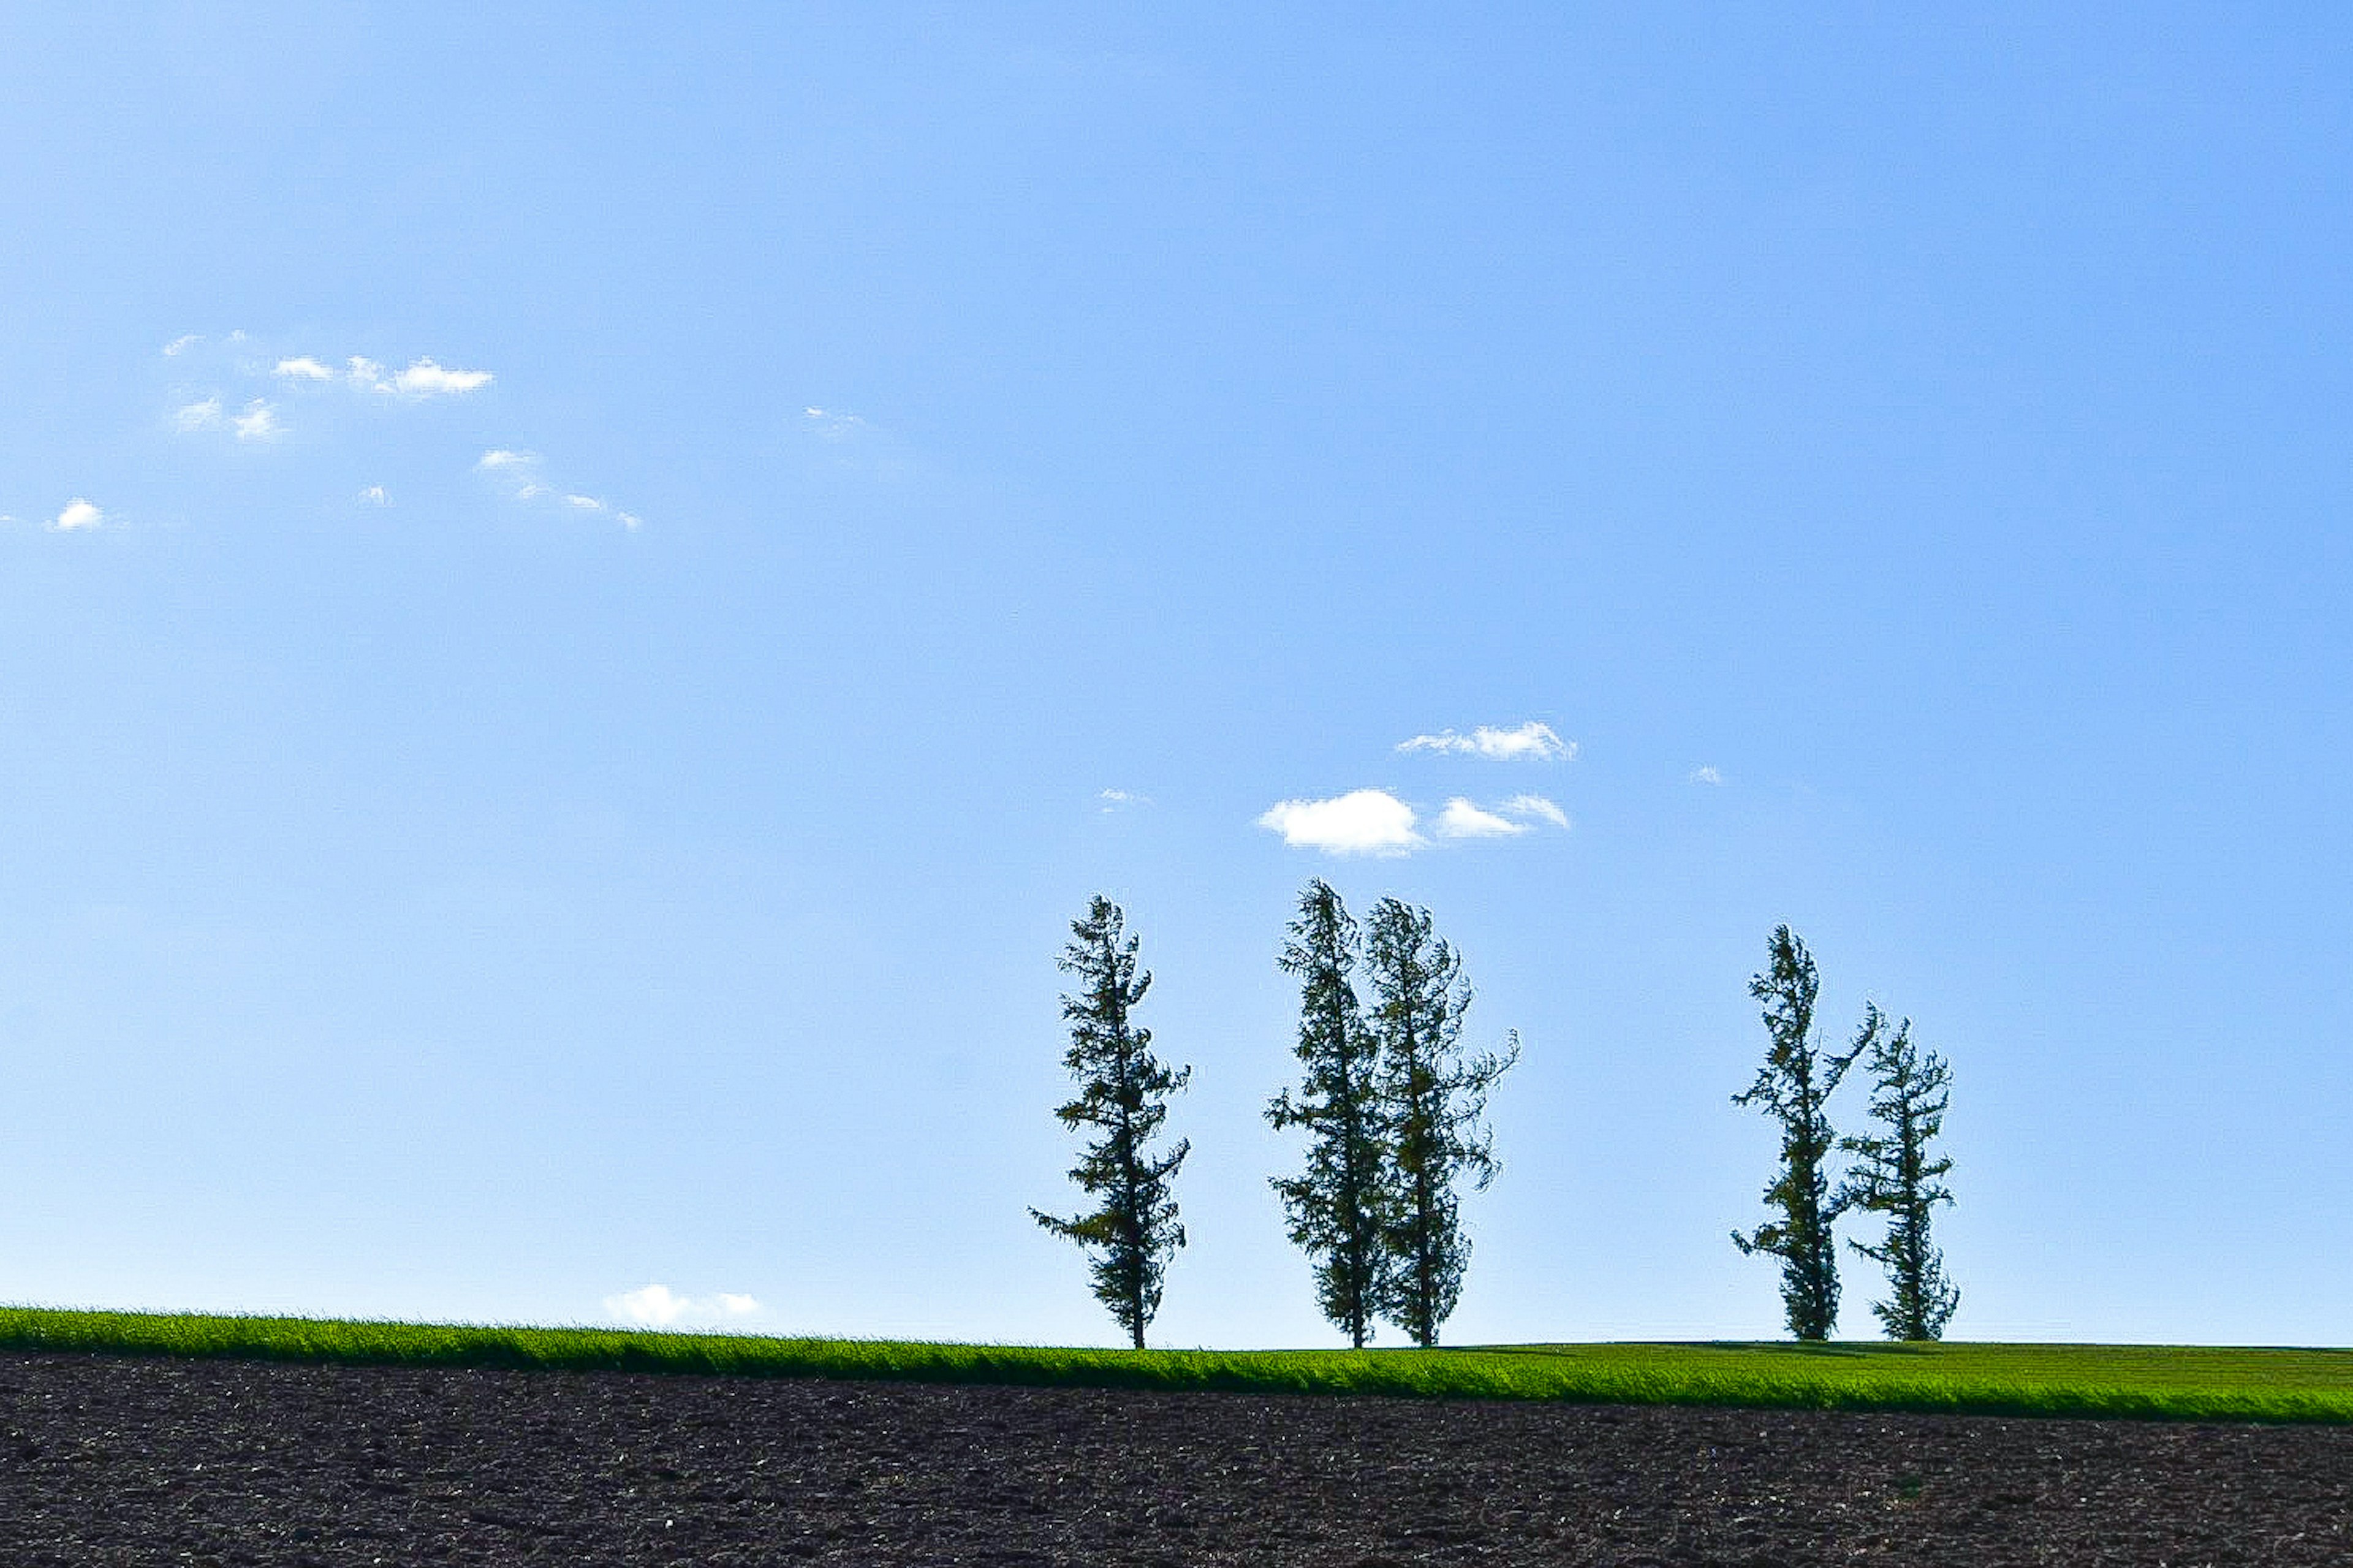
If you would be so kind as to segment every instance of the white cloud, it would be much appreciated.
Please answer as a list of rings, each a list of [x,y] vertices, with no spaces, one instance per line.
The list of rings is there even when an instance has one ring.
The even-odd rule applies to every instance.
[[[385,507],[390,504],[385,488],[381,485],[372,485],[361,491],[358,498],[362,502],[379,507]]]
[[[1128,806],[1152,804],[1150,798],[1136,793],[1115,788],[1107,788],[1099,792],[1098,800],[1103,803],[1100,809],[1108,814]]]
[[[1712,765],[1704,765],[1694,770],[1688,776],[1690,782],[1719,786],[1725,783],[1724,776],[1717,768]]]
[[[104,514],[99,507],[82,498],[74,498],[49,525],[59,531],[98,528],[104,521]]]
[[[484,452],[474,466],[476,471],[490,474],[513,485],[512,495],[518,501],[532,502],[553,499],[574,511],[611,516],[626,529],[633,531],[640,526],[641,519],[597,496],[563,490],[545,481],[543,460],[537,453],[496,447]]]
[[[682,1316],[689,1303],[686,1299],[677,1297],[664,1285],[656,1283],[607,1299],[604,1305],[612,1314],[647,1324],[669,1324]]]
[[[808,406],[804,408],[804,417],[821,438],[832,441],[844,440],[867,428],[867,421],[856,415],[831,411],[818,406]]]
[[[229,426],[239,440],[269,440],[281,434],[283,429],[271,407],[262,398],[250,401],[242,414],[226,415],[218,395],[178,407],[174,416],[174,428],[185,434]]]
[[[1509,820],[1483,810],[1466,798],[1455,797],[1447,803],[1437,822],[1436,830],[1440,837],[1450,838],[1482,838],[1515,836],[1530,830],[1526,824]]]
[[[495,379],[490,372],[446,369],[428,358],[417,361],[393,378],[394,388],[401,394],[418,396],[466,394],[476,390]]]
[[[387,375],[382,363],[364,356],[352,356],[348,361],[348,378],[353,385],[375,393],[420,398],[439,395],[457,395],[473,392],[495,379],[491,372],[448,369],[429,358],[420,358],[403,370]]]
[[[309,355],[279,360],[274,368],[274,374],[280,376],[321,382],[332,380],[335,374],[330,367]]]
[[[223,415],[222,405],[217,396],[181,406],[174,414],[174,427],[185,433],[216,427],[221,423]]]
[[[196,343],[202,341],[201,334],[186,334],[174,340],[164,346],[162,353],[168,357],[176,357]]]
[[[1416,816],[1409,805],[1382,790],[1364,789],[1324,800],[1288,800],[1279,803],[1257,819],[1257,825],[1280,832],[1287,845],[1314,848],[1336,855],[1360,854],[1390,857],[1409,854],[1427,842],[1415,832]]]
[[[1398,744],[1396,749],[1401,752],[1426,751],[1475,755],[1493,760],[1573,760],[1577,752],[1576,743],[1563,741],[1547,724],[1532,721],[1509,730],[1480,725],[1468,737],[1450,729],[1435,734],[1419,735]]]
[[[757,1311],[760,1304],[749,1295],[722,1291],[706,1300],[676,1295],[665,1285],[655,1283],[605,1299],[604,1305],[609,1314],[643,1325],[663,1327],[684,1321],[711,1321],[746,1316]]]
[[[1530,794],[1514,795],[1503,805],[1502,811],[1518,817],[1541,819],[1565,830],[1570,826],[1569,819],[1564,810],[1546,797]]]

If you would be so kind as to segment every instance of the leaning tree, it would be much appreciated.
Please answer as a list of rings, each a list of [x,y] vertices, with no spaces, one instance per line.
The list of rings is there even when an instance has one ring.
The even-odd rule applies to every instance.
[[[1889,1031],[1875,1006],[1866,1017],[1866,1030],[1874,1037],[1870,1067],[1876,1083],[1871,1109],[1885,1129],[1884,1136],[1843,1138],[1838,1146],[1859,1159],[1840,1189],[1839,1204],[1886,1215],[1887,1230],[1878,1246],[1850,1240],[1855,1251],[1883,1265],[1891,1295],[1873,1307],[1889,1338],[1899,1341],[1937,1341],[1957,1305],[1959,1292],[1945,1276],[1941,1253],[1930,1238],[1930,1212],[1933,1205],[1955,1201],[1941,1179],[1953,1168],[1950,1157],[1930,1154],[1930,1145],[1938,1138],[1949,1098],[1950,1066],[1934,1051],[1922,1055],[1911,1041],[1909,1017]]]
[[[1171,1192],[1175,1174],[1189,1151],[1189,1140],[1180,1140],[1165,1153],[1155,1154],[1151,1145],[1166,1115],[1166,1097],[1187,1087],[1191,1068],[1170,1070],[1150,1053],[1151,1032],[1132,1023],[1131,1013],[1150,986],[1151,975],[1137,969],[1138,938],[1123,936],[1124,916],[1119,907],[1098,894],[1084,917],[1072,922],[1073,939],[1057,963],[1078,978],[1078,989],[1062,998],[1062,1014],[1071,1029],[1065,1064],[1079,1085],[1077,1095],[1054,1112],[1068,1128],[1094,1130],[1070,1176],[1098,1205],[1070,1220],[1030,1208],[1039,1226],[1088,1249],[1094,1292],[1139,1349],[1159,1304],[1166,1262],[1186,1239]]]
[[[1483,1117],[1490,1089],[1519,1058],[1517,1034],[1509,1036],[1504,1052],[1466,1055],[1459,1039],[1472,992],[1461,976],[1460,955],[1433,931],[1430,912],[1388,897],[1375,907],[1366,925],[1366,968],[1373,994],[1371,1022],[1378,1054],[1377,1079],[1394,1173],[1394,1201],[1384,1229],[1390,1268],[1382,1289],[1383,1314],[1420,1347],[1435,1345],[1440,1327],[1456,1306],[1471,1248],[1461,1229],[1456,1179],[1469,1172],[1483,1190],[1500,1170]]]
[[[1383,1226],[1391,1208],[1389,1160],[1376,1038],[1367,1026],[1350,977],[1356,963],[1357,928],[1335,890],[1318,878],[1305,888],[1277,964],[1301,982],[1300,1022],[1294,1053],[1303,1068],[1303,1083],[1277,1094],[1264,1114],[1278,1131],[1296,1125],[1308,1132],[1305,1169],[1298,1175],[1270,1178],[1285,1206],[1290,1238],[1307,1254],[1314,1267],[1318,1302],[1328,1320],[1348,1333],[1353,1346],[1360,1349],[1372,1333],[1389,1269]]]
[[[1781,1162],[1778,1176],[1762,1195],[1779,1216],[1748,1235],[1735,1231],[1732,1239],[1744,1254],[1764,1252],[1781,1259],[1784,1309],[1792,1335],[1802,1341],[1826,1340],[1838,1320],[1839,1294],[1833,1224],[1841,1207],[1822,1168],[1836,1142],[1823,1106],[1858,1055],[1873,1043],[1880,1022],[1876,1008],[1868,1013],[1862,1033],[1844,1056],[1823,1051],[1812,1035],[1818,981],[1817,970],[1802,942],[1784,924],[1776,929],[1768,942],[1769,969],[1752,977],[1749,994],[1761,1003],[1769,1042],[1767,1055],[1749,1089],[1733,1097],[1734,1104],[1760,1106],[1781,1125]]]

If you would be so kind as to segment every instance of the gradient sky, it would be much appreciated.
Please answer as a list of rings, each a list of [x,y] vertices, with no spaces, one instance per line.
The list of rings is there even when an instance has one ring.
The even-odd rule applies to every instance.
[[[1273,960],[1304,881],[1428,905],[1479,988],[1469,1040],[1525,1046],[1493,1102],[1501,1179],[1464,1205],[1476,1250],[1450,1342],[1778,1334],[1775,1268],[1733,1250],[1773,1172],[1774,1129],[1735,1106],[1767,1044],[1746,984],[1784,920],[1814,949],[1833,1041],[1873,998],[1952,1061],[1956,1206],[1938,1217],[1966,1338],[2347,1343],[2353,1111],[2353,21],[2333,7],[1975,7],[1962,19],[1855,6],[1372,7],[287,5],[0,8],[0,1297],[45,1303],[1119,1343],[1075,1251],[1025,1213],[1071,1206],[1055,957],[1092,893],[1120,901],[1158,980],[1141,1018],[1195,1079],[1169,1126],[1195,1142],[1155,1343],[1334,1344],[1266,1180],[1299,1157],[1260,1112],[1290,1077],[1295,994]],[[1876,1266],[1848,1259],[1843,1331],[1872,1336]]]

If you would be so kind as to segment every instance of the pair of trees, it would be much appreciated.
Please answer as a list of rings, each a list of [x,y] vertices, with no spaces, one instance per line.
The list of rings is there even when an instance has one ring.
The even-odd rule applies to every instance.
[[[1840,1295],[1833,1223],[1851,1208],[1886,1215],[1888,1227],[1879,1244],[1849,1243],[1886,1268],[1891,1293],[1873,1308],[1890,1339],[1938,1340],[1959,1300],[1929,1234],[1931,1209],[1954,1199],[1942,1182],[1953,1162],[1929,1153],[1948,1102],[1950,1066],[1933,1052],[1922,1054],[1912,1042],[1909,1018],[1894,1025],[1872,1003],[1850,1047],[1841,1054],[1824,1050],[1813,1033],[1818,970],[1802,942],[1783,924],[1768,942],[1769,968],[1751,978],[1750,994],[1762,1003],[1770,1047],[1753,1084],[1733,1102],[1760,1107],[1782,1125],[1781,1167],[1763,1196],[1778,1216],[1748,1234],[1732,1233],[1743,1254],[1765,1253],[1780,1258],[1785,1316],[1798,1340],[1826,1340],[1836,1322]],[[1852,1067],[1867,1051],[1875,1087],[1870,1108],[1885,1130],[1881,1136],[1835,1138],[1824,1107]],[[1857,1158],[1834,1188],[1824,1165],[1834,1150]]]
[[[1502,1053],[1464,1054],[1459,1038],[1472,995],[1454,949],[1435,934],[1429,911],[1388,898],[1377,906],[1361,935],[1335,891],[1318,879],[1306,888],[1279,963],[1303,984],[1297,1055],[1306,1070],[1303,1085],[1277,1095],[1265,1112],[1274,1128],[1304,1127],[1311,1137],[1305,1171],[1272,1181],[1285,1205],[1292,1239],[1312,1258],[1321,1308],[1361,1349],[1379,1317],[1399,1325],[1418,1345],[1431,1345],[1458,1300],[1470,1247],[1461,1230],[1456,1180],[1467,1172],[1482,1190],[1500,1170],[1483,1119],[1488,1090],[1518,1058],[1515,1034]],[[1098,1205],[1072,1219],[1029,1210],[1041,1227],[1088,1248],[1094,1291],[1139,1349],[1159,1302],[1166,1260],[1186,1240],[1171,1189],[1190,1142],[1155,1152],[1168,1095],[1187,1087],[1191,1068],[1171,1069],[1150,1052],[1151,1034],[1131,1016],[1151,984],[1118,906],[1097,895],[1059,962],[1080,984],[1061,1003],[1071,1040],[1064,1059],[1080,1089],[1055,1112],[1068,1128],[1094,1130],[1070,1176]],[[1373,990],[1369,1012],[1360,1001],[1352,978],[1361,966]]]
[[[1457,1303],[1471,1247],[1461,1227],[1457,1181],[1470,1173],[1482,1191],[1501,1170],[1483,1119],[1489,1091],[1519,1058],[1515,1032],[1502,1052],[1464,1053],[1460,1037],[1472,995],[1455,949],[1435,933],[1430,912],[1390,897],[1378,902],[1360,933],[1335,890],[1319,879],[1305,888],[1279,963],[1301,983],[1301,1019],[1295,1054],[1304,1068],[1303,1082],[1277,1095],[1264,1113],[1274,1129],[1304,1128],[1310,1136],[1305,1168],[1296,1176],[1271,1178],[1284,1203],[1291,1238],[1313,1261],[1319,1307],[1361,1349],[1379,1317],[1401,1328],[1417,1345],[1430,1347]],[[1370,1010],[1361,1005],[1352,977],[1361,964],[1372,990]]]

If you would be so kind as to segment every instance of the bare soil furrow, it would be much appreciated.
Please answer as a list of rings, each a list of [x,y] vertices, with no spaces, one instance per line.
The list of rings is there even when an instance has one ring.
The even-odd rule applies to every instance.
[[[22,1355],[0,1357],[0,1561],[13,1565],[496,1563],[1118,1565],[1511,1563],[1766,1565],[2312,1565],[2353,1563],[2353,1429],[1211,1394]]]

